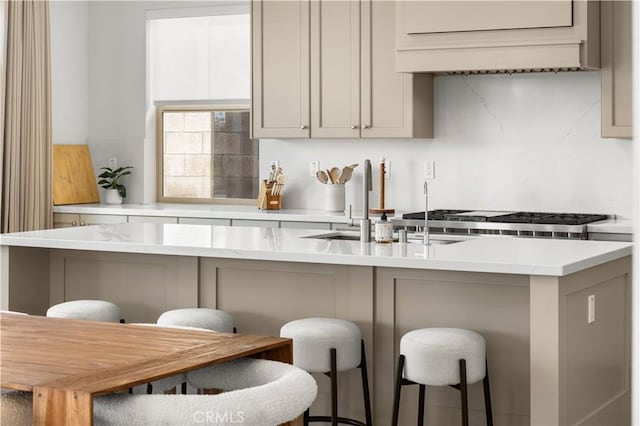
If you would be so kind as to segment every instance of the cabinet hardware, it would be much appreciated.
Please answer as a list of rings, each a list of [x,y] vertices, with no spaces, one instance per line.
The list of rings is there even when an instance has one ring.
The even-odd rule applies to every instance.
[[[366,125],[362,125],[362,129],[367,129],[371,126],[364,124]]]
[[[307,126],[306,125],[302,125],[300,128],[303,130],[307,129]]]
[[[355,129],[354,130],[358,128],[359,126],[354,124],[354,125],[351,126],[351,129]]]
[[[71,224],[71,226],[76,226],[76,222],[74,221],[72,221]]]

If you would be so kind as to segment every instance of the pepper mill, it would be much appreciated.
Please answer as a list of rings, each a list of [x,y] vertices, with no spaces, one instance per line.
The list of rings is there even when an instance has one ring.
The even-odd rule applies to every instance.
[[[387,215],[395,213],[395,209],[385,208],[385,158],[383,157],[380,161],[380,189],[379,187],[380,195],[380,208],[374,208],[370,209],[370,213],[377,215],[387,214]]]

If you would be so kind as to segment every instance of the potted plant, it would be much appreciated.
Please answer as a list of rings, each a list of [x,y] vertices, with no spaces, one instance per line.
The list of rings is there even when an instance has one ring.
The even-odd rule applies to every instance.
[[[131,174],[132,166],[125,166],[114,169],[107,167],[101,167],[100,170],[104,170],[99,176],[98,185],[106,189],[106,193],[105,202],[108,204],[121,204],[123,199],[126,198],[126,187],[119,182],[119,179],[123,176]]]

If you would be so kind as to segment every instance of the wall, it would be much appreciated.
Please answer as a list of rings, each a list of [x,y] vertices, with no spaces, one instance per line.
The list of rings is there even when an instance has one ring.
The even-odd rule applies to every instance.
[[[290,178],[282,198],[286,208],[323,208],[323,185],[307,175],[310,161],[319,159],[321,168],[359,163],[369,157],[376,164],[382,155],[391,161],[391,178],[387,181],[386,206],[407,211],[423,210],[423,161],[436,161],[436,180],[430,184],[430,208],[456,208],[613,213],[630,217],[632,209],[632,141],[600,138],[600,74],[596,72],[534,74],[436,77],[435,82],[435,138],[431,140],[262,140],[260,146],[261,176],[265,176],[270,160],[279,160]],[[347,186],[347,200],[353,200],[354,209],[360,210],[361,167],[357,167],[357,174]],[[374,163],[374,189],[371,205],[377,206],[378,172]]]
[[[120,165],[134,165],[134,172],[124,182],[128,188],[127,203],[155,202],[155,143],[153,106],[147,98],[146,73],[146,10],[209,6],[214,2],[153,1],[149,2],[133,1],[91,1],[89,5],[89,117],[88,121],[89,143],[95,168],[107,164],[109,157],[116,157]]]
[[[261,176],[266,176],[269,160],[279,160],[290,177],[284,193],[284,207],[322,208],[322,185],[308,175],[308,162],[319,159],[323,168],[371,159],[375,162],[383,155],[392,161],[391,178],[388,182],[387,205],[402,210],[422,209],[422,161],[436,160],[436,180],[431,185],[431,205],[435,208],[460,208],[602,212],[630,216],[632,209],[632,142],[625,140],[604,140],[600,138],[600,78],[597,72],[580,73],[436,77],[436,137],[432,140],[363,141],[359,140],[264,140],[260,142]],[[189,2],[95,2],[89,4],[89,47],[88,138],[95,165],[105,165],[109,156],[119,157],[120,164],[134,165],[136,169],[128,182],[129,202],[155,201],[155,141],[145,85],[145,10],[157,8],[187,7]],[[353,179],[347,186],[348,199],[358,208],[361,170],[359,166]],[[372,207],[378,204],[374,193]]]
[[[86,144],[88,133],[88,57],[89,53],[88,32],[88,3],[83,1],[51,1],[50,6],[52,107],[52,127],[54,144]]]

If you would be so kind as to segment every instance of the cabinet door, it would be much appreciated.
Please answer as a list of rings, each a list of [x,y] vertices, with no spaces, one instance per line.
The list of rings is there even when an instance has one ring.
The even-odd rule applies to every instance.
[[[152,216],[128,216],[128,222],[133,223],[155,223],[174,224],[178,224],[178,217]]]
[[[252,8],[252,138],[308,138],[310,134],[309,95],[309,1],[267,1],[253,0]]]
[[[312,123],[311,136],[315,138],[356,138],[360,137],[360,42],[360,3],[356,1],[317,0],[311,3],[311,115]]]
[[[632,138],[632,107],[631,42],[632,38],[631,29],[631,1],[601,1],[601,56],[602,76],[602,138]]]
[[[120,223],[127,223],[127,215],[112,215],[90,214],[81,214],[79,218],[80,220],[80,226],[91,225],[107,224]]]
[[[395,5],[393,1],[362,0],[361,5],[362,9],[361,90],[361,138],[400,138],[433,137],[432,84],[432,75],[401,73],[395,72]]]
[[[55,213],[53,216],[53,228],[62,228],[80,226],[80,215],[76,214],[66,213]]]
[[[406,10],[404,31],[408,34],[417,34],[495,30],[559,27],[567,27],[572,25],[572,0],[536,1],[410,1],[406,2]]]

